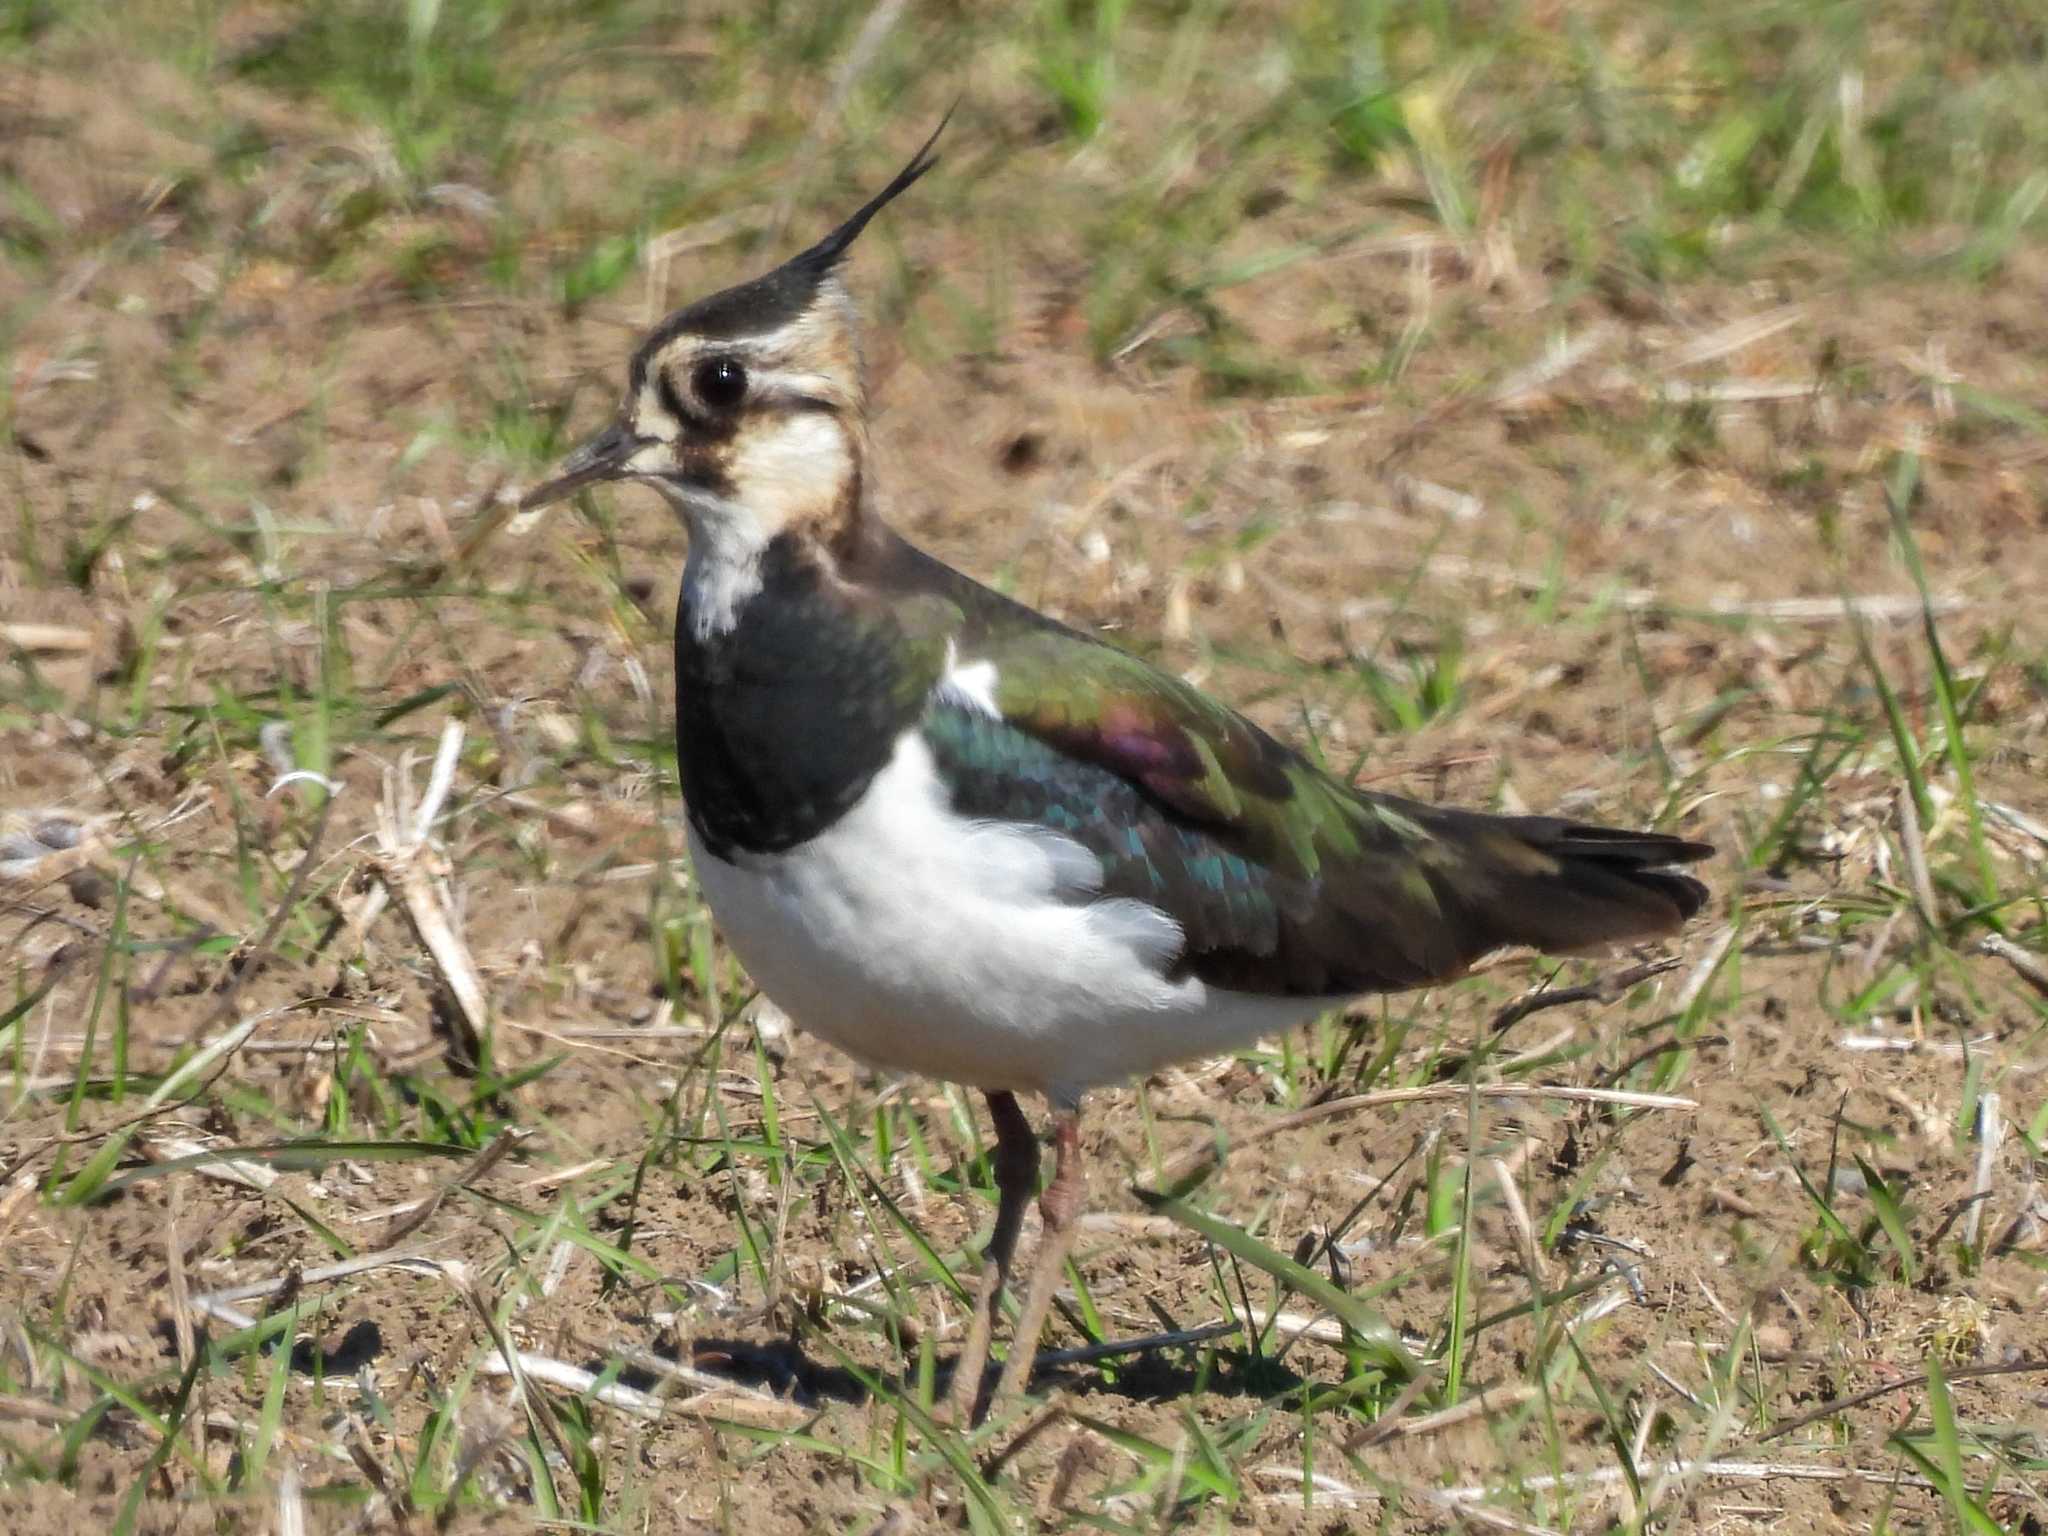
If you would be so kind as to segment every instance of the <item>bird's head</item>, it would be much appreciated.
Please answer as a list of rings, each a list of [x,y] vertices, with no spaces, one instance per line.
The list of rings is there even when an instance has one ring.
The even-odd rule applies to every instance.
[[[854,308],[837,270],[846,251],[874,215],[933,165],[937,132],[883,190],[826,237],[764,276],[703,298],[669,315],[644,338],[631,358],[623,401],[612,423],[565,458],[556,477],[526,494],[521,507],[535,509],[600,481],[635,480],[657,488],[682,514],[691,530],[693,560],[727,551],[741,559],[790,529],[807,527],[826,535],[858,518],[865,456],[865,390]]]

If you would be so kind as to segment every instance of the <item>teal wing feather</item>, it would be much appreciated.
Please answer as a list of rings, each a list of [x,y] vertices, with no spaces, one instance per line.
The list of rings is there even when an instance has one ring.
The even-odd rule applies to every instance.
[[[1357,791],[1335,780],[1245,718],[1138,658],[1052,625],[1035,625],[995,637],[997,715],[940,693],[922,723],[963,815],[1034,822],[1074,837],[1099,857],[1105,894],[1146,900],[1172,915],[1184,931],[1180,968],[1213,984],[1257,993],[1335,997],[1406,988],[1454,976],[1482,954],[1514,942],[1561,950],[1672,931],[1705,899],[1705,887],[1666,866],[1703,856],[1705,846],[1657,834],[1624,833],[1547,818],[1492,817]]]

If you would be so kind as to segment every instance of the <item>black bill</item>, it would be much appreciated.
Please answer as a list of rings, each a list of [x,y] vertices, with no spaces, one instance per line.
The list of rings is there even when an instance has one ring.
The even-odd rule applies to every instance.
[[[615,422],[564,458],[556,477],[527,492],[520,501],[521,511],[532,510],[562,500],[587,485],[620,476],[628,459],[643,445],[644,440]]]

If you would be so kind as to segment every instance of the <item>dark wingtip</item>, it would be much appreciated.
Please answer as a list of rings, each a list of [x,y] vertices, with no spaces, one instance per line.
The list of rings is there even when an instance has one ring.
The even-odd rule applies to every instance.
[[[879,211],[937,164],[939,157],[933,153],[934,146],[947,127],[956,107],[950,107],[932,133],[912,158],[885,187],[839,226],[814,245],[791,259],[787,266],[805,269],[821,276],[837,265],[847,249]]]
[[[1670,934],[1709,904],[1710,887],[1676,867],[1703,861],[1715,851],[1709,843],[1666,834],[1592,825],[1549,817],[1514,817],[1476,823],[1501,830],[1556,861],[1553,868],[1536,876],[1496,867],[1489,911],[1499,922],[1500,942],[1524,943],[1559,955],[1615,943]]]
[[[1598,866],[1639,888],[1657,892],[1677,910],[1679,921],[1688,920],[1705,906],[1712,893],[1703,882],[1672,867],[1706,860],[1716,851],[1710,843],[1664,834],[1568,823],[1555,830],[1550,843],[1551,851]]]
[[[1678,912],[1681,921],[1689,920],[1704,908],[1711,896],[1709,887],[1696,878],[1661,869],[1640,871],[1633,878],[1642,885],[1653,887],[1670,900]]]
[[[1575,825],[1568,827],[1553,845],[1553,851],[1566,857],[1566,870],[1589,880],[1615,881],[1641,895],[1658,897],[1670,904],[1676,919],[1656,926],[1672,929],[1696,915],[1710,900],[1709,886],[1674,867],[1701,861],[1715,852],[1711,844],[1666,835]]]

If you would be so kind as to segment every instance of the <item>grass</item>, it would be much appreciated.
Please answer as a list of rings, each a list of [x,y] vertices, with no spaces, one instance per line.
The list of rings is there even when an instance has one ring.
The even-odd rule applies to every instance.
[[[0,23],[14,149],[0,179],[6,456],[0,611],[0,1494],[14,1529],[696,1528],[1703,1528],[1735,1521],[2023,1533],[2043,1523],[2043,1062],[2048,649],[2032,619],[2044,540],[2042,26],[2021,7],[1758,4],[1739,8],[1044,5],[988,17],[838,6],[703,11],[482,0],[241,11],[49,1]],[[633,328],[820,228],[958,96],[944,167],[858,253],[896,517],[943,554],[1200,679],[1364,783],[1675,828],[1717,842],[1712,915],[1658,964],[1512,957],[1450,988],[1366,1002],[1286,1038],[1099,1097],[1088,1122],[1093,1209],[1046,1344],[1065,1360],[1034,1402],[967,1433],[934,1419],[994,1198],[988,1134],[960,1090],[874,1081],[761,1012],[678,865],[666,639],[680,541],[658,511],[622,494],[534,525],[502,506],[606,408]]]

